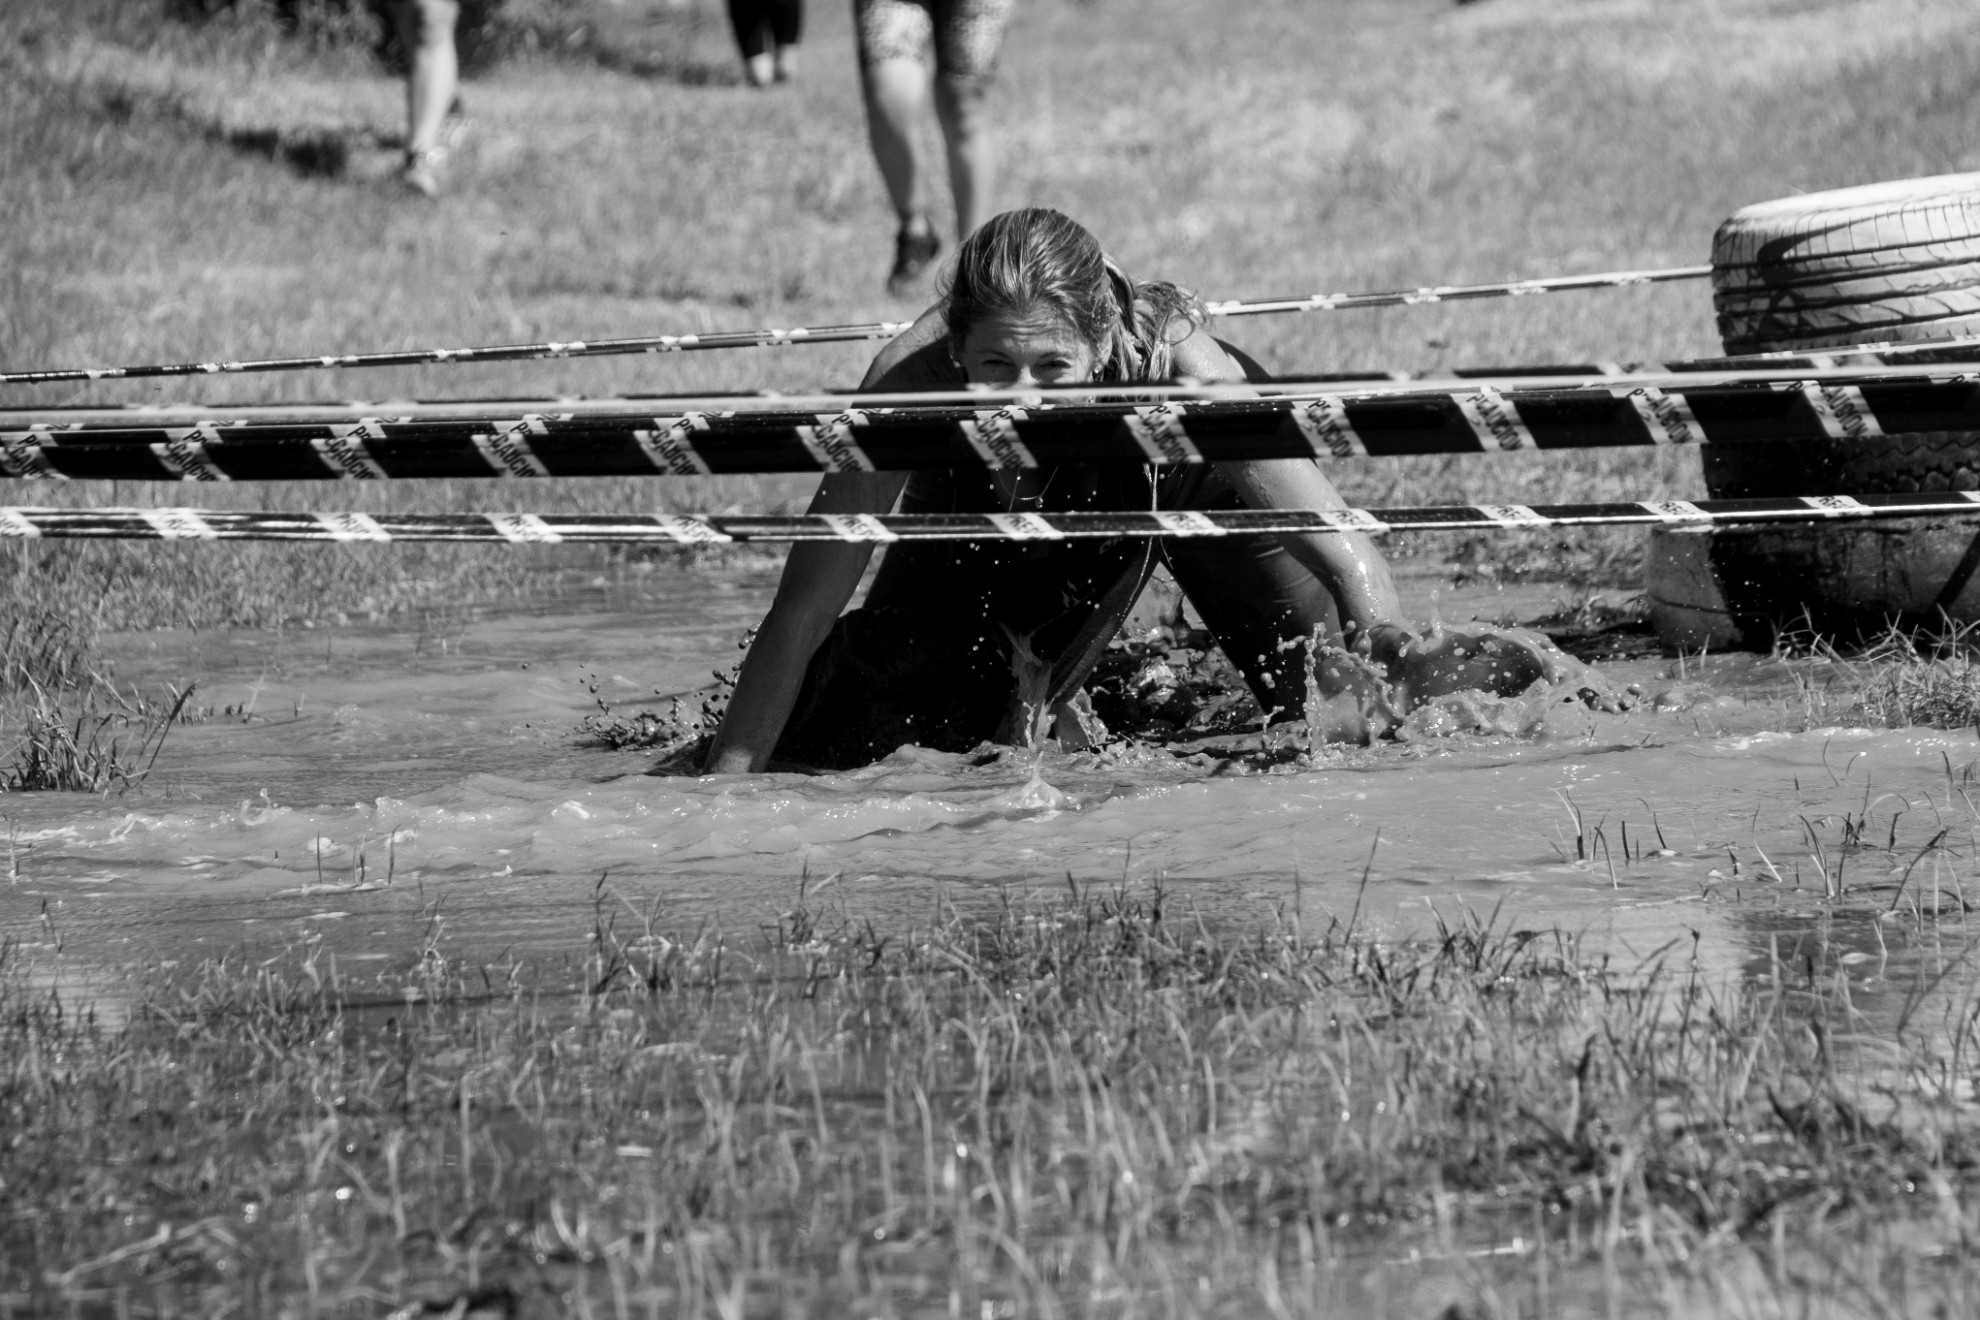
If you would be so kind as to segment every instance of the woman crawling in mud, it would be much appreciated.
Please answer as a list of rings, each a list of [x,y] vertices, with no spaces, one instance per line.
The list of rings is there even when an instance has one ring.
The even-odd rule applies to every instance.
[[[1595,675],[1535,635],[1449,629],[1420,634],[1406,626],[1386,562],[1363,533],[902,544],[888,548],[861,608],[842,615],[872,554],[870,543],[801,543],[791,550],[772,606],[750,650],[705,765],[710,772],[752,772],[778,761],[831,769],[867,764],[907,743],[961,752],[988,740],[1021,742],[1043,727],[1076,744],[1090,723],[1080,690],[1156,565],[1163,562],[1273,722],[1303,719],[1326,740],[1366,742],[1390,732],[1415,705],[1460,690],[1519,695],[1537,683],[1577,682],[1597,705],[1614,704]],[[952,390],[974,382],[1003,389],[1170,381],[1237,382],[1264,374],[1246,356],[1210,337],[1192,297],[1172,284],[1131,281],[1084,228],[1055,210],[1028,209],[995,216],[962,244],[946,296],[877,356],[860,387],[869,391]],[[1283,459],[1157,469],[1124,465],[827,474],[809,509],[823,514],[951,512],[1342,507],[1344,500],[1314,460]]]

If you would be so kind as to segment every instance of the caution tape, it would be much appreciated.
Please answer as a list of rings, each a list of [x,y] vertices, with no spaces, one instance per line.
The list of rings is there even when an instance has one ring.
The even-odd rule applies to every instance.
[[[1514,530],[1603,525],[1654,525],[1697,528],[1719,525],[1838,521],[1907,516],[1980,515],[1980,491],[1904,495],[1816,496],[1754,500],[1685,500],[1529,505],[1516,504],[1255,511],[1166,511],[945,514],[653,515],[276,513],[182,508],[74,508],[0,507],[0,539],[42,538],[185,540],[263,540],[368,543],[432,541],[526,544],[654,544],[684,546],[750,542],[821,541],[854,542],[1049,540],[1127,537],[1205,537],[1292,533]]]
[[[1980,432],[1980,376],[1946,380],[1817,381],[1680,388],[1619,384],[1603,389],[1502,390],[1487,386],[1361,396],[1272,396],[1142,404],[1085,402],[990,410],[942,406],[848,408],[831,414],[762,410],[636,416],[564,413],[444,418],[360,418],[343,423],[203,421],[191,426],[125,425],[7,429],[0,413],[0,477],[201,481],[692,475],[723,473],[901,471],[934,468],[1112,462],[1168,466],[1220,461],[1541,451],[1586,448],[1862,439],[1911,433]]]
[[[1325,373],[1298,377],[1301,383],[1345,384],[1360,381],[1419,383],[1441,380],[1535,379],[1549,377],[1621,378],[1654,375],[1720,374],[1768,370],[1827,372],[1913,364],[1968,363],[1980,358],[1980,338],[1970,337],[1911,343],[1885,342],[1838,346],[1821,350],[1796,350],[1704,358],[1633,362],[1597,362],[1442,368],[1421,371],[1395,370]]]
[[[460,347],[129,366],[30,370],[0,373],[0,384],[41,384],[309,370],[560,359],[889,339],[906,330],[911,322],[884,321],[820,326]],[[1549,292],[1638,286],[1710,276],[1709,265],[1457,286],[1435,286],[1382,292],[1322,293],[1286,298],[1211,302],[1205,308],[1214,317],[1314,311],[1329,311],[1531,295]]]
[[[1564,375],[1551,368],[1531,368],[1529,376],[1447,377],[1434,381],[1374,379],[1279,378],[1269,382],[1178,382],[1167,384],[1097,384],[1024,390],[966,386],[943,390],[820,393],[794,396],[759,392],[605,397],[472,398],[452,400],[258,404],[188,403],[0,409],[0,432],[40,429],[63,431],[154,429],[187,431],[271,423],[355,426],[371,422],[443,421],[493,427],[528,418],[641,425],[654,414],[738,416],[803,424],[847,411],[926,415],[941,408],[986,415],[1001,409],[1065,408],[1082,405],[1111,407],[1117,412],[1160,403],[1198,404],[1319,398],[1420,400],[1487,389],[1506,394],[1581,392],[1612,395],[1637,389],[1693,391],[1746,386],[1781,389],[1980,381],[1980,358],[1955,362],[1812,366],[1806,360],[1733,362],[1727,369]]]

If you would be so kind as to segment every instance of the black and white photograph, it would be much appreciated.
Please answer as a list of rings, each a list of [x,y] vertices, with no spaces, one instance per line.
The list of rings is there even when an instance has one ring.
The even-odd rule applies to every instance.
[[[1980,5],[1973,0],[0,0],[0,1320],[1950,1320],[1980,1312],[1980,549]]]

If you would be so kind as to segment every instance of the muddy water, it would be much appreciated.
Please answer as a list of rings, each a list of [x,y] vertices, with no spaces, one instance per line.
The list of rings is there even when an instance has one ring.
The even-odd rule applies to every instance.
[[[766,606],[774,574],[658,571],[631,584],[566,591],[526,612],[284,632],[147,633],[110,639],[119,678],[146,685],[195,679],[210,719],[175,730],[144,791],[120,797],[25,795],[0,799],[11,883],[0,885],[0,927],[47,976],[114,996],[115,970],[231,952],[262,958],[318,940],[347,967],[402,965],[438,927],[456,952],[578,958],[602,906],[620,922],[752,931],[799,901],[898,927],[927,919],[939,901],[967,909],[1016,891],[1155,882],[1214,924],[1355,917],[1400,934],[1495,911],[1508,927],[1562,927],[1629,959],[1666,947],[1719,969],[1758,968],[1796,950],[1856,968],[1866,989],[1907,985],[1948,958],[1949,923],[1879,917],[1905,864],[1944,826],[1963,841],[1973,829],[1963,772],[1980,757],[1973,733],[1811,728],[1800,690],[1822,673],[1742,655],[1685,664],[1650,656],[1605,664],[1618,683],[1640,683],[1649,699],[1625,715],[1551,708],[1528,735],[1447,735],[1268,767],[1218,754],[1055,755],[987,764],[912,750],[854,774],[652,778],[650,754],[580,746],[573,729],[601,698],[621,712],[703,686]],[[1555,590],[1452,591],[1423,575],[1406,580],[1418,618],[1532,620],[1554,603]],[[1964,863],[1935,852],[1911,873],[1898,907],[1958,885]]]

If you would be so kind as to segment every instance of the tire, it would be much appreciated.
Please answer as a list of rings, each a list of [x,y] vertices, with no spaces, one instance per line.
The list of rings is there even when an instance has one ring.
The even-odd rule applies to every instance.
[[[1876,440],[1804,440],[1706,446],[1700,449],[1707,486],[1714,498],[1753,499],[1816,495],[1904,494],[1950,490],[1980,490],[1980,449],[1969,432],[1930,432],[1889,436]]]
[[[1816,304],[1832,301],[1864,301],[1879,297],[1929,294],[1980,281],[1980,264],[1968,255],[1906,258],[1880,267],[1873,274],[1850,276],[1830,274],[1802,274],[1787,268],[1773,268],[1763,273],[1755,269],[1714,269],[1715,302],[1761,298]]]
[[[1797,197],[1746,208],[1722,224],[1714,239],[1714,300],[1727,354],[1796,352],[1880,342],[1913,343],[1980,335],[1980,173],[1894,182]],[[1660,636],[1671,646],[1768,646],[1780,627],[1807,627],[1849,639],[1889,626],[1932,627],[1946,615],[1961,623],[1980,620],[1980,519],[1892,519],[1832,525],[1731,526],[1700,532],[1653,531],[1647,560],[1646,591]],[[1829,441],[1786,441],[1704,447],[1702,458],[1707,489],[1715,499],[1980,489],[1980,434],[1960,431]]]
[[[1870,276],[1769,286],[1724,287],[1714,292],[1714,305],[1720,316],[1751,316],[1821,310],[1970,295],[1980,284],[1980,261],[1962,261]]]
[[[1954,316],[1941,319],[1896,322],[1873,333],[1856,331],[1769,337],[1765,339],[1727,339],[1723,341],[1727,354],[1740,355],[1786,350],[1800,352],[1871,343],[1919,343],[1980,336],[1980,316]],[[1969,349],[1944,355],[1937,360],[1972,362],[1974,353]]]
[[[1772,201],[1744,208],[1721,225],[1714,237],[1714,300],[1726,353],[1735,355],[1980,336],[1980,172],[1887,182]],[[1716,498],[1973,489],[1980,469],[1980,436],[1968,431],[1846,441],[1708,447],[1703,458],[1707,489]]]
[[[1881,298],[1854,302],[1833,301],[1817,305],[1802,305],[1734,311],[1721,302],[1718,323],[1723,342],[1775,343],[1788,340],[1800,342],[1813,338],[1846,337],[1848,342],[1870,342],[1886,339],[1908,327],[1980,316],[1980,284],[1925,296]]]
[[[1745,207],[1721,225],[1714,237],[1712,265],[1734,273],[1754,272],[1763,281],[1771,271],[1792,277],[1840,276],[1868,273],[1915,258],[1917,250],[1945,253],[1948,258],[1980,237],[1980,173],[1901,180],[1799,196]],[[1898,250],[1910,250],[1912,258],[1901,256]]]
[[[1972,326],[1960,323],[1980,315],[1980,173],[1888,182],[1779,200],[1744,208],[1719,226],[1713,243],[1714,299],[1722,339],[1731,353],[1827,347],[1866,342],[1954,337]]]
[[[1877,636],[1889,628],[1933,633],[1980,621],[1980,515],[1948,519],[1891,519],[1829,526],[1802,524],[1731,526],[1704,530],[1654,529],[1646,558],[1646,596],[1654,627],[1666,644],[1681,649],[1769,648],[1783,630],[1809,631],[1849,641]]]

